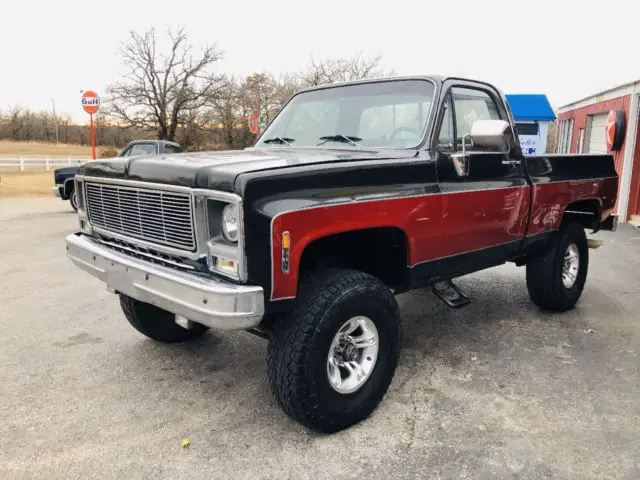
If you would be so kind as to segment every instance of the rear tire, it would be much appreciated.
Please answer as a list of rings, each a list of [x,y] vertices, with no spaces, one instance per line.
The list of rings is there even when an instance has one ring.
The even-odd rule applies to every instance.
[[[193,323],[192,328],[186,329],[174,322],[175,315],[167,311],[147,303],[142,302],[122,294],[120,294],[120,301],[122,309],[128,321],[137,331],[154,340],[164,343],[178,343],[204,334],[209,328],[199,323]]]
[[[267,364],[270,386],[279,404],[286,414],[313,430],[326,433],[335,432],[357,423],[366,418],[374,411],[385,394],[393,378],[399,357],[401,335],[399,310],[393,293],[376,278],[361,272],[350,270],[329,270],[321,276],[312,278],[302,287],[297,307],[291,315],[280,318],[274,323],[273,334],[269,343]]]
[[[573,308],[581,296],[586,280],[588,268],[589,252],[585,231],[579,223],[568,223],[555,233],[547,248],[527,262],[526,278],[528,291],[532,301],[541,308],[554,311],[565,311]]]

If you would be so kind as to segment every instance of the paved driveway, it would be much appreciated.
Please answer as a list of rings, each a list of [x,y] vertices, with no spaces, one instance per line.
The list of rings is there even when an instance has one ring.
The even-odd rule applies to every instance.
[[[67,203],[53,198],[17,199],[1,198],[0,207],[0,478],[128,479],[147,478],[279,478],[509,478],[640,479],[640,231],[622,227],[618,232],[597,234],[605,246],[593,251],[587,288],[576,310],[560,315],[542,313],[528,301],[523,270],[509,265],[465,277],[458,282],[474,300],[468,308],[450,311],[425,290],[399,296],[406,329],[405,349],[394,382],[379,409],[366,422],[332,436],[314,435],[283,415],[268,391],[265,368],[265,341],[245,333],[210,333],[194,342],[173,346],[158,345],[135,332],[122,317],[116,297],[107,293],[103,284],[73,267],[64,254],[64,236],[76,228],[76,219]],[[180,448],[183,437],[192,441],[187,449]]]

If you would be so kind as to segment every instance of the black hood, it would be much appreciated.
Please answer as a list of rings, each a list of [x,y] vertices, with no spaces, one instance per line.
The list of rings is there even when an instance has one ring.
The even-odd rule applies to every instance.
[[[59,168],[54,170],[54,184],[63,184],[66,180],[75,176],[78,167],[75,166],[71,167],[67,167]]]
[[[236,179],[242,173],[285,168],[310,164],[330,163],[387,158],[389,151],[349,150],[298,148],[285,147],[281,148],[248,149],[235,151],[203,152],[138,157],[130,159],[118,158],[89,162],[80,167],[78,173],[87,176],[118,178],[148,182],[227,191],[233,191]],[[412,150],[393,150],[393,158],[408,158],[417,154]]]

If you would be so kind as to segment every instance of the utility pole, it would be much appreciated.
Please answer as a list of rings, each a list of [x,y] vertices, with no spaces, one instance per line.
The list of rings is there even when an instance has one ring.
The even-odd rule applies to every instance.
[[[55,103],[54,99],[52,99],[53,113],[55,126],[56,140],[56,144],[58,144],[59,139],[58,120],[56,114],[55,107]]]

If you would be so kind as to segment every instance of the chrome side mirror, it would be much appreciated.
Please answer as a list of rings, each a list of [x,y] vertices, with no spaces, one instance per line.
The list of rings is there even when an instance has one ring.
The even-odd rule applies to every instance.
[[[500,153],[508,153],[510,149],[510,143],[509,136],[510,127],[509,123],[503,120],[477,120],[472,123],[470,135],[473,146],[488,149],[493,152]]]

